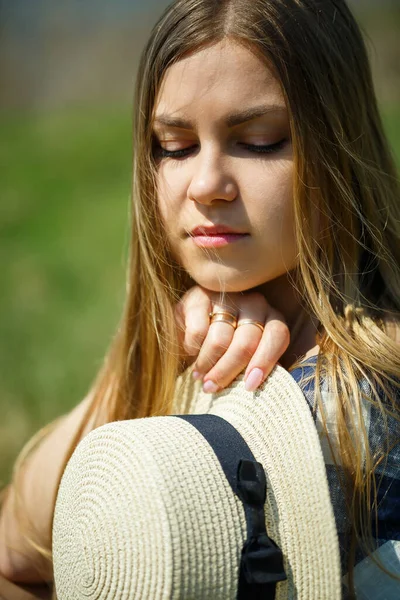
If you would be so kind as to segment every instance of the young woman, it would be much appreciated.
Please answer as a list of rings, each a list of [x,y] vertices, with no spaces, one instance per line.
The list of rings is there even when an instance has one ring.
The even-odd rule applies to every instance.
[[[8,490],[1,519],[0,571],[14,581],[50,580],[51,560],[51,524],[56,492],[63,469],[79,439],[96,426],[114,420],[175,413],[180,397],[174,397],[177,379],[201,349],[191,370],[209,392],[217,392],[246,367],[247,389],[256,389],[278,359],[288,371],[309,375],[298,379],[325,435],[327,470],[341,544],[343,571],[349,595],[355,597],[359,572],[376,563],[377,573],[397,572],[400,530],[398,465],[400,376],[399,329],[400,293],[400,192],[392,159],[379,118],[366,51],[358,27],[343,0],[176,0],[164,14],[153,31],[141,58],[135,99],[133,216],[128,295],[124,315],[105,364],[87,398],[70,414],[35,439],[19,461],[13,487]],[[228,311],[220,322],[207,314]]]

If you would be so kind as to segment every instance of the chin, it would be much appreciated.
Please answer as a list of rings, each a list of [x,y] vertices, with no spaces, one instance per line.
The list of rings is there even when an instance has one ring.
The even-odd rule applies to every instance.
[[[198,273],[189,272],[190,275],[198,285],[210,291],[227,293],[242,292],[255,288],[265,283],[271,279],[267,277],[261,277],[257,278],[253,277],[244,277],[242,272],[235,272],[235,274],[218,273],[216,269],[212,274]]]

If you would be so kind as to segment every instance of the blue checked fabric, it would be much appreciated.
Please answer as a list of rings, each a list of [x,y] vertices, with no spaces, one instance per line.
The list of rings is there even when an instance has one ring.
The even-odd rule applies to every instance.
[[[363,419],[368,432],[370,448],[373,455],[380,455],[388,446],[388,442],[392,446],[387,459],[377,470],[377,478],[380,482],[378,494],[378,519],[372,523],[372,532],[377,527],[378,534],[373,555],[389,570],[400,576],[400,457],[399,426],[394,418],[388,417],[386,429],[381,413],[365,398],[362,408]],[[347,528],[348,524],[343,495],[339,482],[338,474],[324,430],[319,412],[315,407],[314,393],[315,389],[315,378],[311,376],[315,370],[316,357],[312,357],[290,372],[302,390],[312,410],[325,460],[327,475],[339,538],[342,566],[343,599],[349,598],[346,569],[348,553]],[[357,552],[354,579],[357,600],[400,600],[400,581],[390,577],[371,560],[359,548]],[[320,384],[323,404],[329,436],[335,439],[337,428],[335,421],[335,397],[323,380]],[[366,380],[360,380],[360,386],[367,396],[371,396],[371,388]],[[382,390],[378,390],[380,397],[385,401]],[[311,362],[315,364],[307,366]]]

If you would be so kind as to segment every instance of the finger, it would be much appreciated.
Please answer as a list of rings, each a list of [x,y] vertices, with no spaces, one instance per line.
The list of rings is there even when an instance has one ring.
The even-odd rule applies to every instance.
[[[221,321],[216,321],[210,323],[207,335],[201,348],[194,367],[195,377],[200,379],[209,371],[225,352],[231,343],[235,330],[232,324]],[[220,294],[215,293],[211,295],[211,313],[216,313],[227,312],[236,317],[239,312],[231,297],[227,296],[221,299]]]
[[[194,368],[194,372],[197,374],[195,378],[200,378],[207,374],[210,370],[219,360],[224,354],[231,344],[235,331],[232,325],[222,322],[216,322],[210,324],[208,332],[195,363]]]
[[[258,346],[246,369],[244,378],[246,390],[253,391],[263,383],[275,366],[278,361],[287,349],[290,343],[290,331],[282,315],[274,309],[273,308],[267,318],[264,331]]]
[[[203,388],[204,391],[214,393],[228,385],[242,372],[253,356],[257,349],[262,336],[262,331],[256,326],[251,324],[247,324],[236,329],[231,343],[226,351],[216,363],[204,377]]]
[[[260,340],[262,333],[257,326],[247,324],[238,327],[235,332],[233,337],[231,346],[221,356],[220,360],[214,364],[204,378],[204,391],[212,391],[218,387],[224,387],[229,383],[243,370],[250,360],[256,349]],[[244,319],[248,319],[264,323],[270,308],[264,296],[256,291],[242,295],[236,294],[228,297],[232,303],[234,300],[239,310],[238,315],[238,323],[242,322]]]
[[[207,335],[209,327],[209,314],[212,305],[210,295],[203,290],[200,286],[195,286],[188,291],[183,297],[178,306],[178,314],[181,310],[181,322],[184,329],[182,342],[184,350],[188,356],[197,356],[200,349]]]

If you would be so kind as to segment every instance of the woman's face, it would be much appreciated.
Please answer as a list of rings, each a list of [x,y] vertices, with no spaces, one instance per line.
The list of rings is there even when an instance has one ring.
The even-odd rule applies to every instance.
[[[292,202],[293,160],[288,115],[279,83],[261,60],[243,46],[225,40],[210,47],[206,47],[172,65],[167,71],[156,103],[154,132],[155,138],[155,155],[158,166],[158,200],[160,212],[175,257],[198,284],[212,291],[243,291],[273,280],[292,269],[296,262]]]

